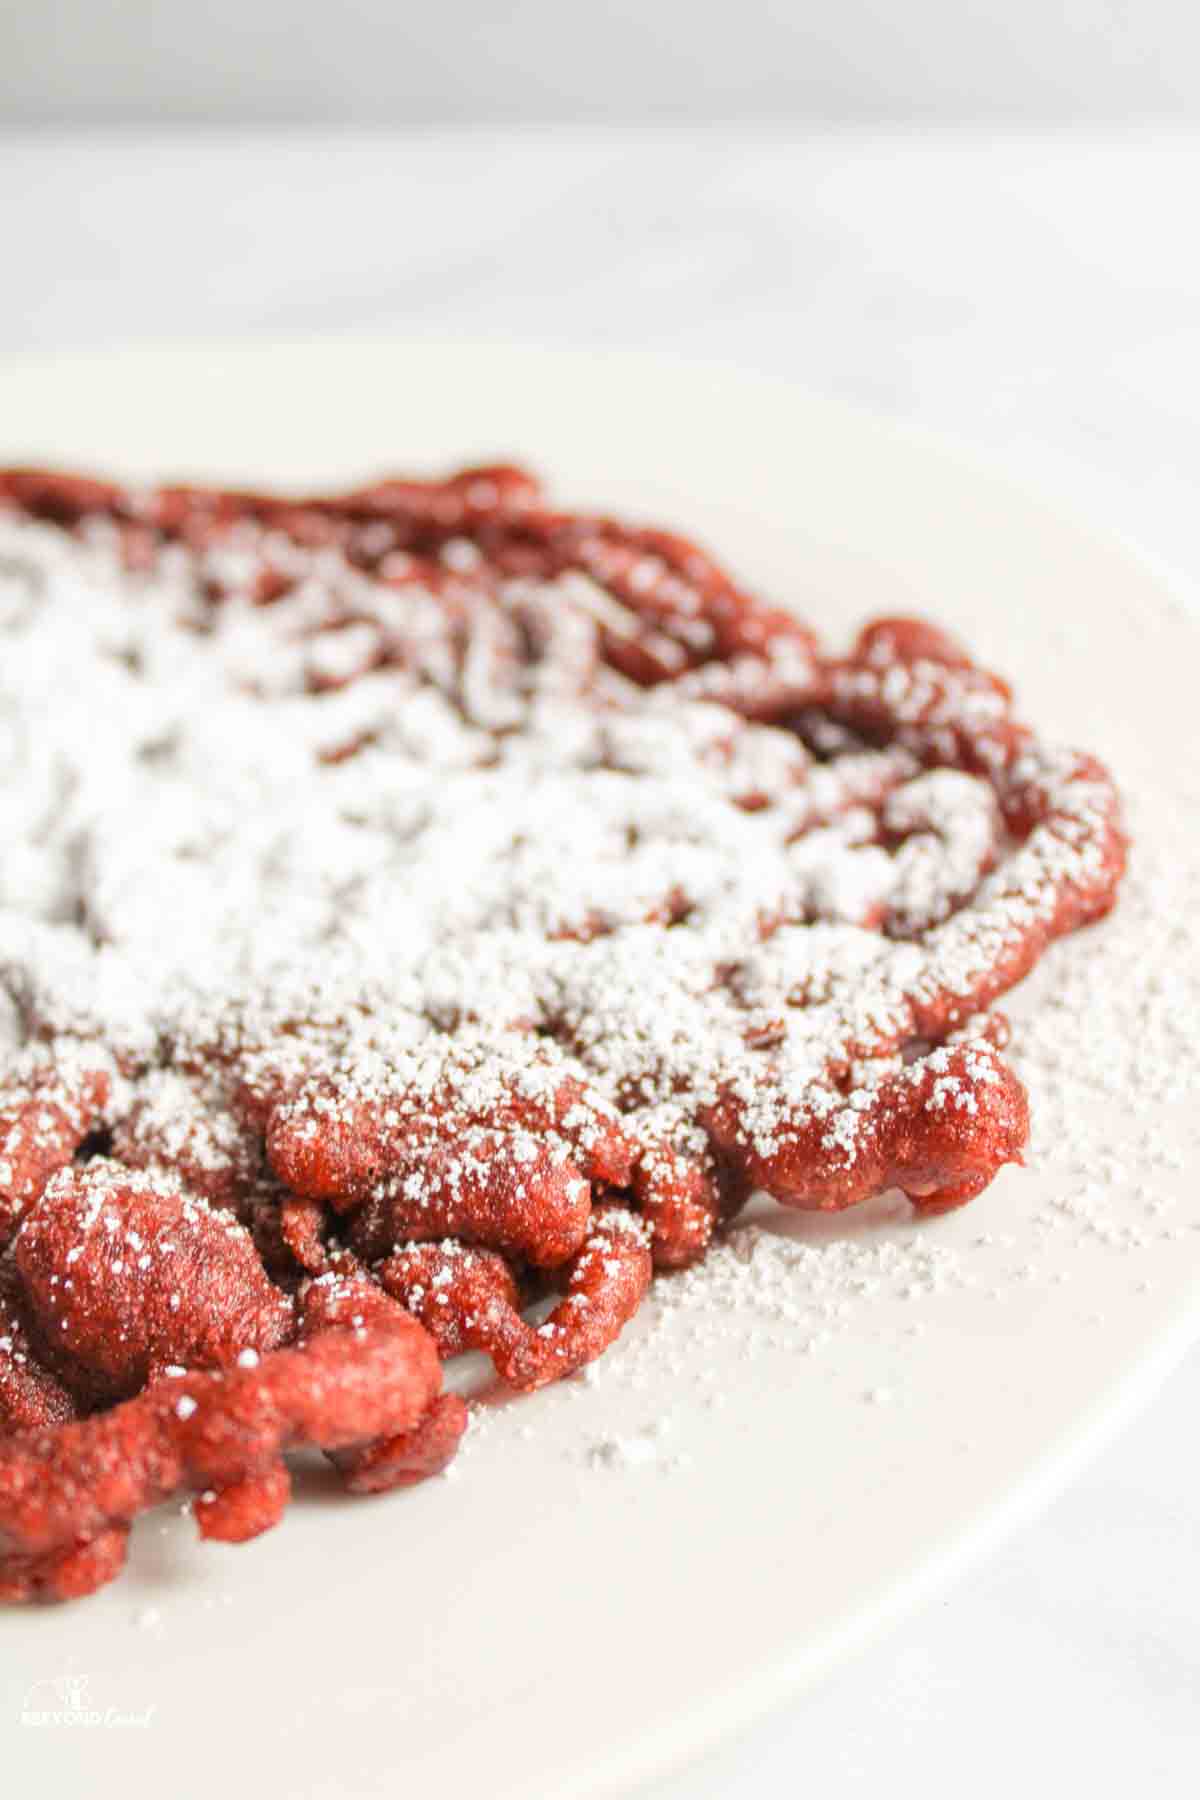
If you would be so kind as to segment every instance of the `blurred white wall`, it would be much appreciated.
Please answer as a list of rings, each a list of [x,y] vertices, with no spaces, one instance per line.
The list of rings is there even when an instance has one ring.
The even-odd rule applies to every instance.
[[[741,117],[1054,120],[1200,117],[1200,0],[419,0],[35,0],[0,0],[0,122],[221,121],[281,123]]]

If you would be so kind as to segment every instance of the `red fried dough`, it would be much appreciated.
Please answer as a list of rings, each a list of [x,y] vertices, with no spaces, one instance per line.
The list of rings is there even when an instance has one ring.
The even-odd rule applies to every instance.
[[[523,1088],[520,1076],[489,1082],[485,1098],[479,1099],[469,1087],[469,1071],[448,1064],[442,1079],[430,1089],[380,1079],[366,1086],[354,1077],[320,1076],[301,1084],[272,1110],[267,1127],[267,1152],[274,1172],[296,1195],[328,1201],[341,1211],[366,1198],[380,1183],[411,1163],[413,1144],[424,1144],[440,1129],[452,1134],[468,1127],[541,1134],[550,1133],[569,1145],[584,1176],[622,1186],[630,1179],[634,1149],[615,1109],[592,1093],[578,1077],[557,1071],[549,1078]],[[528,1082],[538,1067],[522,1072]]]
[[[417,1321],[379,1295],[368,1322],[325,1325],[293,1347],[277,1350],[253,1366],[161,1379],[145,1392],[103,1413],[55,1429],[22,1434],[0,1443],[0,1581],[33,1597],[63,1598],[80,1591],[78,1570],[68,1570],[69,1593],[57,1571],[62,1556],[126,1528],[140,1511],[182,1491],[201,1494],[201,1522],[208,1535],[245,1538],[275,1522],[287,1494],[278,1463],[283,1451],[307,1445],[340,1452],[395,1439],[421,1425],[439,1395],[440,1368],[435,1345]],[[106,1580],[113,1571],[106,1556],[96,1575]]]
[[[298,1267],[310,1274],[319,1273],[327,1261],[325,1241],[326,1209],[320,1202],[285,1193],[280,1203],[279,1222],[282,1242]]]
[[[12,1257],[50,1362],[67,1386],[93,1404],[132,1395],[168,1365],[219,1368],[234,1362],[240,1352],[272,1350],[291,1334],[291,1304],[269,1280],[247,1232],[232,1216],[217,1212],[161,1175],[151,1177],[99,1158],[82,1169],[60,1171],[13,1240]]]
[[[511,1267],[498,1253],[467,1246],[452,1238],[437,1242],[408,1244],[381,1261],[373,1272],[384,1288],[417,1317],[433,1337],[443,1358],[514,1342],[520,1325],[521,1294]]]
[[[63,1423],[75,1416],[76,1406],[66,1387],[45,1368],[31,1339],[19,1275],[9,1258],[0,1262],[0,1440],[13,1432]]]
[[[926,620],[909,616],[879,616],[861,629],[853,647],[853,658],[858,662],[886,667],[895,663],[912,664],[924,661],[950,668],[969,669],[974,667],[973,660],[964,648],[949,634]],[[1006,691],[1005,684],[997,684]]]
[[[0,471],[0,497],[30,514],[69,527],[106,513],[126,536],[139,562],[152,561],[158,541],[177,539],[196,549],[222,540],[242,521],[252,521],[307,547],[337,545],[365,568],[401,550],[420,563],[421,578],[434,586],[441,569],[433,558],[450,539],[474,539],[495,574],[551,580],[572,570],[585,574],[616,602],[600,633],[606,659],[643,685],[671,679],[706,664],[748,658],[767,659],[778,644],[787,645],[792,675],[784,694],[794,704],[810,686],[815,662],[812,632],[793,615],[752,600],[718,563],[694,543],[674,533],[598,517],[560,513],[541,506],[538,482],[518,467],[499,465],[462,470],[439,482],[390,479],[342,496],[297,498],[173,486],[133,495],[88,478],[34,470]],[[377,550],[367,551],[363,527],[383,528]],[[286,581],[264,587],[264,601],[288,590]]]
[[[0,1602],[62,1602],[86,1597],[117,1578],[125,1566],[129,1532],[126,1526],[113,1526],[100,1530],[92,1537],[40,1555],[0,1557]]]
[[[510,465],[486,465],[459,471],[444,480],[387,479],[330,500],[315,498],[300,500],[235,491],[175,485],[133,495],[108,482],[60,471],[16,468],[0,471],[0,497],[30,515],[68,526],[105,514],[163,537],[181,539],[195,546],[212,540],[242,521],[250,519],[310,543],[335,540],[347,524],[387,521],[395,527],[403,543],[430,546],[448,537],[469,532],[473,522],[529,507],[541,493],[538,482],[526,471]]]
[[[974,894],[963,911],[923,935],[921,942],[935,966],[944,957],[948,976],[942,981],[925,978],[911,995],[913,1036],[938,1042],[1025,977],[1052,941],[1106,916],[1115,901],[1129,853],[1119,797],[1107,770],[1090,755],[1044,748],[1011,715],[1008,685],[968,662],[938,632],[915,621],[883,620],[865,628],[851,657],[826,664],[826,715],[875,741],[900,745],[930,768],[965,770],[990,782],[1008,832],[1020,842],[1016,850]],[[887,644],[898,643],[901,651],[889,662]]]
[[[207,1489],[192,1501],[192,1512],[201,1536],[207,1539],[231,1543],[249,1542],[281,1521],[291,1497],[291,1478],[285,1463],[279,1459],[262,1470],[218,1490]]]
[[[893,937],[914,937],[952,914],[968,902],[997,861],[1003,838],[1000,810],[992,789],[973,777],[951,770],[931,770],[892,791],[881,809],[880,826],[886,842],[895,849],[894,877],[882,923],[886,933]]]
[[[394,1158],[388,1177],[350,1221],[349,1238],[354,1249],[367,1260],[378,1260],[402,1242],[451,1237],[519,1256],[538,1266],[553,1267],[568,1259],[583,1243],[591,1210],[590,1188],[563,1141],[549,1135],[539,1138],[523,1130],[504,1132],[472,1127],[449,1137],[444,1122],[432,1122]]]
[[[416,1246],[394,1253],[376,1271],[384,1286],[425,1323],[447,1355],[469,1347],[487,1353],[503,1382],[525,1392],[550,1384],[598,1357],[609,1346],[636,1312],[649,1286],[653,1268],[645,1224],[624,1208],[606,1207],[594,1214],[584,1244],[560,1275],[565,1276],[564,1295],[541,1326],[528,1325],[517,1310],[515,1286],[501,1259],[452,1244]]]
[[[650,1244],[655,1268],[683,1268],[703,1257],[722,1212],[722,1180],[717,1162],[710,1149],[689,1153],[678,1148],[669,1138],[643,1134],[643,1146],[632,1179],[632,1194],[650,1229]]]
[[[349,1492],[378,1493],[410,1485],[442,1471],[454,1457],[468,1422],[466,1403],[455,1393],[438,1393],[414,1423],[362,1443],[327,1449]],[[344,1256],[325,1275],[309,1283],[301,1295],[301,1331],[307,1335],[344,1327],[388,1329],[398,1309],[394,1301],[359,1268],[346,1269]]]
[[[958,1029],[972,1013],[982,1012],[1029,973],[1051,942],[1105,916],[1113,906],[1127,860],[1128,847],[1119,800],[1108,774],[1092,758],[1071,753],[1056,755],[1027,746],[1000,787],[1000,800],[1011,826],[1025,835],[1025,842],[1007,864],[999,868],[967,910],[926,934],[925,945],[936,955],[944,945],[953,952],[949,967],[959,961],[958,951],[968,933],[971,942],[965,978],[922,984],[911,995],[915,1035],[937,1041]]]
[[[109,1076],[102,1067],[89,1067],[75,1055],[55,1064],[44,1051],[37,1050],[20,1057],[0,1088],[0,1250],[8,1242],[26,1212],[37,1201],[50,1177],[70,1163],[81,1143],[97,1125],[110,1092]]]
[[[362,1494],[381,1493],[420,1482],[444,1471],[456,1454],[469,1419],[466,1403],[457,1393],[446,1392],[436,1398],[419,1422],[410,1430],[382,1438],[364,1447],[329,1451],[329,1458],[342,1474],[343,1484],[349,1492]]]
[[[983,1039],[940,1049],[847,1100],[832,1090],[812,1094],[763,1128],[757,1125],[754,1105],[730,1096],[711,1110],[706,1121],[715,1141],[737,1159],[746,1179],[789,1207],[838,1211],[894,1187],[906,1192],[920,1211],[931,1212],[962,1204],[982,1190],[1005,1163],[1020,1161],[1028,1136],[1028,1104],[1024,1089],[990,1043]]]
[[[264,1159],[261,1134],[249,1128],[235,1113],[214,1081],[176,1070],[160,1070],[143,1077],[132,1105],[113,1125],[110,1154],[129,1168],[170,1171],[189,1192],[206,1200],[215,1207],[240,1211],[261,1180]]]

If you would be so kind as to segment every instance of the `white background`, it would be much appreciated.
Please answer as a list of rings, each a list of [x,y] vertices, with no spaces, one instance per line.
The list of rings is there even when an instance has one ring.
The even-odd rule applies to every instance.
[[[541,341],[660,345],[742,362],[973,440],[1011,471],[1144,545],[1191,595],[1200,591],[1196,490],[1200,467],[1200,258],[1194,228],[1200,141],[1183,133],[861,129],[755,132],[745,126],[678,133],[566,134],[558,130],[399,137],[12,137],[0,141],[0,349],[209,335],[416,329]],[[1192,1357],[1148,1415],[1050,1513],[951,1595],[791,1711],[659,1792],[662,1800],[920,1792],[925,1800],[1063,1791],[1182,1800],[1199,1790],[1200,1551],[1195,1533],[1200,1355]],[[74,30],[52,105],[83,95],[100,4],[29,20],[35,49],[55,19]],[[126,39],[114,39],[120,81],[137,86]],[[0,84],[15,80],[0,48]],[[143,9],[121,8],[126,32]]]

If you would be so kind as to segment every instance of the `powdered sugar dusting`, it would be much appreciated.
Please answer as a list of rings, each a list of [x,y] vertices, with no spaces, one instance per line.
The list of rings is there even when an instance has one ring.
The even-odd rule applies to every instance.
[[[921,771],[917,740],[994,722],[998,700],[973,676],[892,669],[843,677],[853,699],[881,681],[905,726],[889,748],[844,741],[832,762],[791,733],[739,719],[706,695],[717,675],[639,691],[599,660],[597,630],[619,631],[618,603],[581,574],[550,585],[514,581],[459,617],[435,595],[368,580],[331,550],[308,552],[257,531],[196,556],[168,549],[153,573],[130,578],[101,527],[81,541],[9,517],[0,519],[0,716],[4,822],[13,853],[0,871],[0,961],[10,1048],[43,1038],[111,1051],[116,1150],[127,1164],[185,1166],[194,1191],[219,1204],[225,1183],[258,1179],[257,1151],[220,1070],[267,1097],[319,1067],[355,1101],[455,1086],[466,1111],[485,1115],[504,1090],[545,1098],[567,1072],[584,1074],[600,1105],[695,1153],[695,1112],[734,1092],[754,1151],[769,1156],[798,1112],[815,1117],[845,1167],[859,1155],[859,1122],[923,998],[970,992],[981,971],[1051,916],[1059,885],[1095,878],[1104,793],[1064,754],[1031,746],[1014,778],[1057,797],[1057,829],[1009,843],[988,782],[957,770]],[[1166,860],[1164,818],[1145,801],[1144,854],[1114,923],[1054,951],[1036,978],[1041,1010],[1018,1033],[1017,1055],[1033,1096],[1038,1153],[1061,1187],[1004,1280],[1035,1281],[1038,1242],[1063,1232],[1129,1251],[1162,1231],[1147,1182],[1178,1153],[1158,1124],[1199,1067],[1200,978],[1180,933],[1197,873],[1194,830]],[[598,1377],[635,1386],[765,1344],[817,1358],[881,1296],[935,1305],[940,1296],[1002,1287],[960,1222],[943,1237],[914,1226],[906,1201],[883,1199],[849,1230],[751,1215],[698,1268],[660,1283],[637,1330]],[[992,1048],[970,1046],[967,1086],[932,1054],[929,1110],[970,1112],[995,1073]],[[644,1433],[592,1447],[599,1467],[675,1461],[641,1454]],[[1093,1103],[1134,1091],[1147,1102],[1142,1119],[1112,1111],[1097,1137]],[[284,596],[259,605],[263,559],[289,578]],[[445,568],[469,573],[472,546],[450,544]]]
[[[209,1192],[251,1153],[204,1070],[236,1056],[241,1076],[277,1090],[315,1063],[352,1071],[355,1088],[417,1080],[447,1031],[472,1031],[509,1067],[569,1057],[622,1109],[677,1107],[682,1118],[732,1092],[759,1155],[776,1149],[782,1123],[803,1114],[827,1120],[827,1144],[852,1165],[861,1118],[917,1003],[961,990],[1052,906],[1053,881],[1093,860],[1087,784],[1043,757],[1031,778],[1060,787],[1064,824],[1034,836],[982,884],[976,914],[957,911],[995,858],[998,826],[988,785],[964,773],[921,774],[907,747],[860,748],[823,763],[791,732],[751,723],[671,685],[637,690],[600,660],[587,578],[445,598],[368,579],[330,548],[311,552],[254,527],[201,553],[167,548],[150,574],[129,575],[100,524],[81,541],[9,516],[0,522],[0,611],[8,638],[0,669],[6,839],[22,848],[0,874],[0,975],[12,1001],[11,1033],[101,1044],[138,1088],[120,1147],[139,1166],[169,1152]],[[990,704],[966,676],[950,675],[938,718],[971,720]],[[828,1069],[856,1064],[861,1106],[827,1086]],[[286,574],[289,591],[261,605],[263,567]],[[472,547],[449,545],[449,570]],[[917,681],[912,716],[928,704]]]
[[[1129,1263],[1129,1290],[1149,1296],[1156,1285],[1138,1273],[1138,1259],[1200,1229],[1200,1201],[1170,1197],[1196,1141],[1190,1122],[1200,1095],[1200,962],[1189,918],[1192,898],[1200,888],[1200,766],[1131,796],[1132,827],[1138,848],[1115,915],[1096,931],[1055,947],[1017,1000],[1012,1055],[1030,1091],[1034,1138],[1027,1162],[1039,1177],[1037,1198],[1026,1200],[1022,1177],[1004,1179],[965,1214],[937,1228],[916,1227],[902,1198],[884,1198],[835,1223],[768,1212],[739,1224],[700,1266],[655,1287],[641,1334],[617,1347],[592,1374],[593,1382],[632,1394],[654,1392],[666,1367],[672,1386],[719,1405],[724,1371],[778,1351],[798,1360],[793,1385],[836,1376],[840,1340],[868,1336],[881,1302],[888,1321],[912,1319],[898,1327],[887,1404],[902,1400],[906,1340],[937,1324],[947,1300],[994,1307],[1039,1287],[1049,1293],[1065,1288],[1064,1243],[1077,1261],[1079,1294],[1063,1316],[1063,1328],[1103,1329],[1104,1312],[1085,1301],[1089,1280],[1114,1259]]]

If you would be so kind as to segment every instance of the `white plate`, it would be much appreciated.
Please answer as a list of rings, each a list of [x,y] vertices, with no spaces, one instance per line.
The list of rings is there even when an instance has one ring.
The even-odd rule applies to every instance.
[[[1163,1098],[1163,1055],[1190,1056],[1194,1019],[1168,1020],[1171,982],[1195,999],[1196,951],[1170,917],[1183,889],[1158,873],[1155,834],[1194,847],[1200,779],[1189,721],[1200,638],[1142,567],[959,454],[758,379],[655,359],[427,345],[324,344],[24,363],[0,368],[0,457],[293,483],[514,453],[547,470],[561,496],[691,528],[834,638],[870,612],[917,608],[961,630],[983,658],[1015,677],[1026,714],[1103,753],[1145,798],[1140,898],[1112,923],[1057,950],[1037,982],[1065,1018],[1094,981],[1125,1046],[1089,1086],[1083,1137],[1048,1145],[1030,1170],[1006,1172],[972,1208],[914,1230],[901,1206],[833,1223],[787,1220],[745,1266],[727,1257],[712,1300],[645,1316],[596,1383],[577,1381],[491,1415],[451,1478],[378,1502],[343,1500],[314,1480],[278,1532],[242,1550],[194,1546],[186,1520],[143,1521],[130,1574],[98,1598],[68,1610],[0,1615],[0,1761],[11,1792],[118,1791],[136,1800],[238,1789],[353,1797],[406,1791],[489,1796],[614,1794],[692,1754],[789,1694],[1040,1502],[1184,1348],[1200,1320],[1199,1156],[1186,1095]],[[1046,1072],[1034,1113],[1053,1140],[1080,1071]],[[66,1710],[66,1722],[38,1727],[27,1715]],[[715,1311],[722,1292],[747,1310]],[[1132,931],[1151,934],[1143,961]]]

